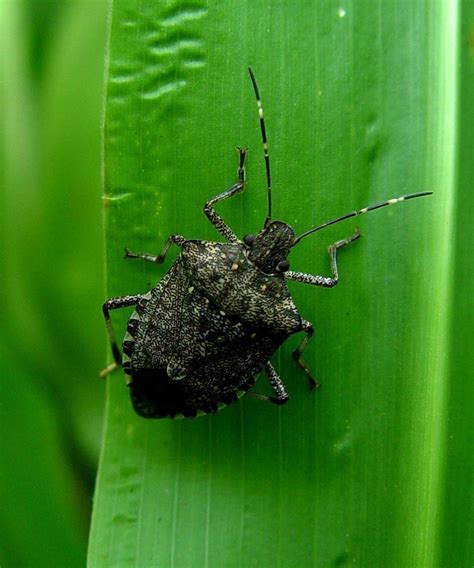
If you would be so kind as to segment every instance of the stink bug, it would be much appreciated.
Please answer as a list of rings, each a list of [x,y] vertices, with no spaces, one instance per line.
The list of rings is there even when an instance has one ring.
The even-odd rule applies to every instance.
[[[170,245],[180,246],[181,253],[163,279],[149,293],[110,298],[102,306],[115,362],[103,371],[103,376],[120,365],[127,375],[133,407],[138,414],[146,418],[190,417],[213,412],[237,399],[254,385],[257,375],[264,370],[274,393],[273,397],[251,393],[258,398],[277,404],[285,404],[289,398],[285,385],[270,361],[271,356],[290,335],[303,331],[306,335],[292,355],[305,374],[311,386],[318,386],[301,355],[313,333],[313,325],[300,315],[290,295],[286,281],[291,280],[317,286],[332,287],[338,284],[337,251],[357,239],[361,233],[357,230],[349,237],[329,246],[331,277],[290,271],[287,258],[292,248],[307,236],[328,226],[358,215],[403,201],[432,194],[428,192],[413,193],[356,210],[312,228],[297,236],[289,225],[281,221],[272,220],[270,163],[262,105],[254,73],[248,68],[257,103],[264,152],[267,186],[267,215],[262,230],[256,235],[246,235],[241,241],[213,208],[216,204],[243,191],[245,187],[245,162],[247,150],[239,148],[238,180],[231,187],[206,202],[203,212],[225,239],[226,243],[187,239],[179,235],[170,235],[158,255],[137,254],[125,249],[125,256],[162,264]],[[135,310],[129,320],[123,344],[123,359],[116,342],[110,318],[110,310],[135,305]]]

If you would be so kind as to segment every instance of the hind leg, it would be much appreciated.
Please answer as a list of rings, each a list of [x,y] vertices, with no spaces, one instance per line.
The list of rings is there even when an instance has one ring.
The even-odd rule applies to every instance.
[[[122,366],[122,357],[116,341],[115,335],[110,316],[110,310],[117,309],[136,305],[142,297],[141,295],[131,295],[129,296],[117,297],[108,299],[103,305],[102,307],[109,339],[111,345],[114,362],[101,371],[100,376],[104,377],[114,370],[116,368]]]
[[[289,398],[289,395],[282,380],[270,362],[265,365],[265,370],[270,384],[276,396],[269,396],[258,393],[250,392],[248,393],[249,395],[264,401],[279,405],[282,405],[288,402]]]

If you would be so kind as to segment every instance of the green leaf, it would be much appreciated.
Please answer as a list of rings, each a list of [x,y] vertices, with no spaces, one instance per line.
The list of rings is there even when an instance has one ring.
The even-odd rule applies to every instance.
[[[299,339],[292,337],[273,359],[292,397],[288,405],[279,409],[248,397],[215,415],[187,421],[146,421],[133,415],[121,372],[108,377],[107,423],[96,493],[89,554],[89,566],[419,566],[468,565],[472,548],[472,510],[456,519],[448,494],[459,480],[466,491],[469,475],[453,470],[447,458],[458,450],[471,463],[463,419],[451,420],[449,411],[454,400],[466,411],[473,392],[449,385],[473,367],[464,353],[461,367],[456,359],[454,314],[462,318],[464,331],[472,330],[472,321],[457,304],[457,285],[472,286],[472,274],[452,270],[466,247],[456,222],[466,212],[454,204],[461,172],[468,178],[469,164],[458,151],[460,87],[466,65],[458,76],[461,5],[454,3],[349,2],[343,6],[329,2],[273,3],[126,2],[115,0],[111,13],[108,85],[105,119],[105,216],[108,296],[145,292],[167,269],[122,259],[123,246],[139,251],[158,251],[169,234],[178,232],[189,238],[217,239],[217,233],[200,212],[205,201],[235,182],[236,144],[250,147],[246,192],[219,206],[219,211],[238,235],[258,231],[265,217],[265,174],[256,107],[246,67],[252,65],[260,87],[266,117],[273,177],[275,217],[287,221],[299,232],[358,207],[406,193],[431,189],[435,196],[403,204],[328,229],[302,242],[290,257],[294,270],[329,275],[326,246],[360,228],[364,237],[339,255],[340,285],[333,291],[295,284],[290,287],[302,315],[314,323],[317,333],[307,349],[306,360],[324,386],[312,393],[290,356]],[[115,329],[124,331],[127,313],[113,313]],[[255,389],[263,393],[267,381],[261,377]]]

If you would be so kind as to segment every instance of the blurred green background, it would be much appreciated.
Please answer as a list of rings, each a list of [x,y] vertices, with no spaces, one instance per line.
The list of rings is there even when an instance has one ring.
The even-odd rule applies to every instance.
[[[147,566],[158,558],[161,565],[202,565],[221,566],[214,559],[226,557],[229,567],[278,556],[281,566],[295,565],[287,559],[310,557],[312,566],[361,566],[360,558],[376,560],[385,567],[462,568],[471,555],[473,527],[472,431],[472,234],[474,2],[395,0],[365,2],[300,1],[306,11],[290,22],[285,1],[266,20],[266,1],[215,3],[188,24],[194,2],[116,1],[111,96],[108,103],[112,124],[119,125],[107,159],[115,182],[108,190],[108,290],[115,295],[143,288],[157,276],[154,268],[123,263],[119,253],[130,237],[142,246],[155,246],[157,213],[163,221],[160,231],[192,229],[210,238],[216,234],[194,210],[236,167],[231,145],[251,139],[252,192],[263,178],[255,108],[244,66],[259,61],[259,80],[270,125],[286,135],[271,137],[273,166],[288,194],[275,194],[281,208],[301,221],[315,209],[343,213],[348,203],[365,206],[384,187],[386,198],[427,180],[439,185],[436,201],[365,221],[371,232],[345,260],[352,283],[324,297],[301,290],[295,293],[308,312],[318,310],[319,332],[310,356],[329,385],[313,400],[299,379],[290,380],[295,403],[283,412],[245,400],[225,413],[194,422],[145,422],[131,415],[120,374],[114,375],[90,554],[90,566]],[[2,567],[85,566],[94,482],[102,437],[105,385],[97,376],[108,352],[100,309],[104,296],[104,254],[101,197],[102,140],[100,131],[104,102],[108,2],[97,0],[0,0],[1,215],[0,438],[0,563]],[[131,69],[122,62],[140,63],[146,38],[119,24],[158,8],[166,12],[171,32],[180,15],[181,5],[184,24],[204,38],[210,64],[202,71],[204,56],[186,36],[182,55],[195,82],[165,109],[149,101],[139,108],[133,98],[139,72],[128,85],[119,79]],[[245,200],[222,210],[235,213],[238,230],[261,219],[261,203]],[[426,274],[435,264],[450,268],[423,288],[410,261],[415,256]],[[321,55],[320,67],[303,83],[308,64],[295,46]],[[149,122],[151,136],[135,147],[134,125]],[[419,295],[404,297],[403,275],[412,275]],[[175,186],[193,205],[182,212],[176,208]],[[293,373],[288,347],[278,361],[288,377]],[[322,27],[312,36],[312,13],[320,10]],[[328,264],[322,244],[315,260],[324,272]],[[124,187],[131,192],[129,203],[112,199]],[[312,262],[314,250],[297,251],[299,261]],[[153,209],[158,176],[165,189]],[[421,307],[444,302],[440,315]],[[347,15],[348,33],[333,32]],[[294,74],[301,83],[297,93],[287,79]],[[372,277],[377,283],[377,295],[366,286]],[[215,140],[225,140],[225,147],[213,152]],[[189,116],[207,117],[206,128]],[[152,183],[145,185],[141,159]],[[387,247],[395,256],[376,255]],[[154,111],[165,117],[158,127]],[[166,157],[162,168],[154,152]],[[300,200],[301,187],[310,197]]]
[[[104,88],[104,59],[106,36],[106,2],[96,1],[0,1],[0,96],[2,145],[0,154],[1,196],[1,254],[0,403],[1,443],[0,460],[0,564],[4,567],[29,566],[84,566],[92,500],[92,493],[103,426],[104,384],[97,375],[105,360],[105,338],[100,308],[104,296],[103,237],[101,214],[101,138],[100,127]]]

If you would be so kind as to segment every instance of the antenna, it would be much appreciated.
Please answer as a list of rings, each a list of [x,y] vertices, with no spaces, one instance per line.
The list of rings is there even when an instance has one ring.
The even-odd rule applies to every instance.
[[[260,123],[263,146],[267,181],[267,197],[268,207],[267,216],[265,220],[264,226],[267,226],[271,219],[272,214],[271,193],[271,184],[270,165],[267,139],[265,126],[263,109],[257,84],[254,74],[250,66],[249,65],[248,69],[254,90],[256,98]]]
[[[295,246],[300,240],[309,235],[324,228],[345,220],[349,218],[361,215],[371,211],[401,202],[420,197],[431,195],[433,192],[429,191],[427,192],[421,192],[409,194],[395,198],[394,198],[357,210],[351,212],[315,227],[303,233],[294,240],[293,246]]]

